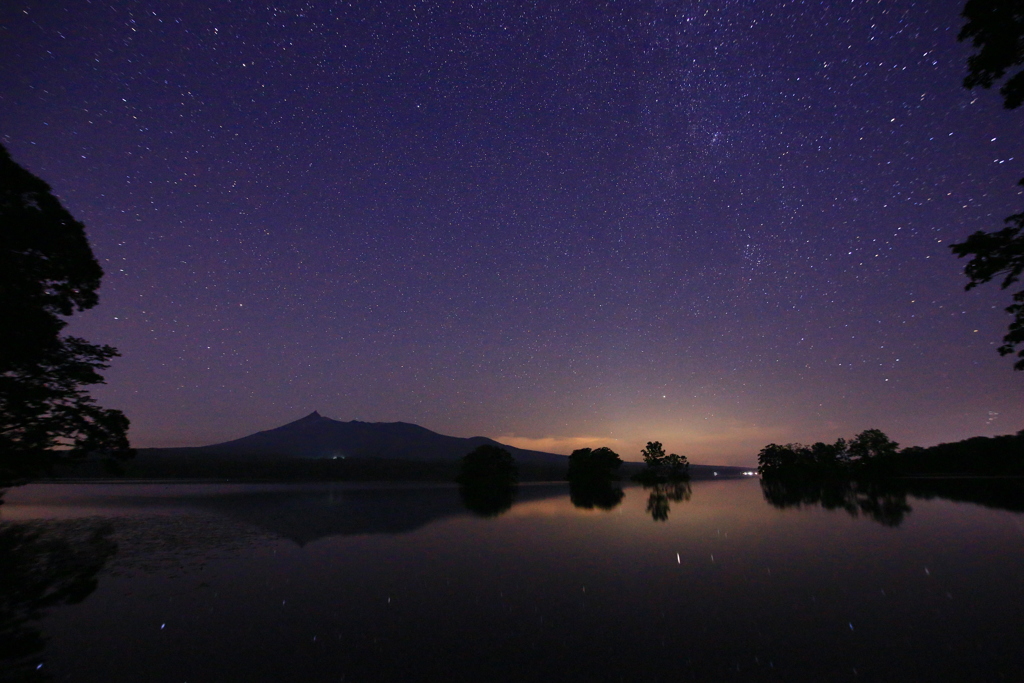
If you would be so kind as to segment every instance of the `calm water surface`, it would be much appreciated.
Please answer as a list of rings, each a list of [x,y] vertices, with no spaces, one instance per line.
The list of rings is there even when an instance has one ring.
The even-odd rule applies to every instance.
[[[811,504],[782,509],[768,504],[757,479],[693,482],[691,490],[658,492],[628,485],[621,500],[599,496],[594,508],[577,507],[564,484],[522,485],[512,508],[491,518],[468,512],[454,487],[435,485],[35,485],[9,490],[0,509],[0,679],[115,682],[298,681],[856,681],[1024,681],[1024,518],[1021,513],[946,500],[914,498],[851,506],[856,515]]]

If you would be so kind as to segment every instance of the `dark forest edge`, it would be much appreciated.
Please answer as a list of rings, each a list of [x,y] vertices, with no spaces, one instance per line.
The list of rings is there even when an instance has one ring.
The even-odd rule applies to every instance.
[[[878,428],[863,431],[850,441],[841,438],[831,444],[819,442],[810,445],[796,444],[770,444],[762,449],[758,456],[758,470],[762,477],[872,478],[936,476],[1024,476],[1024,430],[1016,434],[991,437],[975,437],[952,443],[944,443],[930,447],[901,448]]]
[[[865,479],[934,476],[953,477],[976,476],[995,477],[1024,476],[1024,431],[1011,435],[979,437],[928,447],[901,448],[879,430],[867,430],[848,442],[842,438],[833,443],[768,445],[757,455],[761,477]],[[459,460],[431,461],[379,458],[320,459],[265,455],[254,456],[226,455],[195,449],[182,449],[177,453],[168,453],[168,449],[139,449],[137,458],[117,463],[94,461],[56,464],[41,480],[126,479],[203,479],[256,481],[454,481],[459,471]],[[649,458],[647,463],[621,461],[610,449],[579,449],[563,464],[516,462],[519,481],[613,481],[630,479],[650,485],[674,480],[735,477],[742,474],[746,468],[676,463],[670,456]],[[600,465],[601,457],[609,462]]]
[[[1024,476],[1024,430],[1013,435],[978,437],[934,446],[901,448],[879,430],[867,430],[848,442],[842,438],[833,443],[768,445],[758,454],[759,472],[762,476],[853,478],[943,476]],[[185,449],[139,449],[136,459],[114,463],[98,461],[57,463],[40,480],[124,479],[206,479],[260,481],[366,481],[373,480],[454,481],[459,471],[459,460],[432,461],[380,458],[298,458],[290,456],[223,454],[193,448]],[[748,468],[703,465],[677,464],[670,457],[649,459],[647,463],[622,461],[610,449],[577,449],[564,464],[516,462],[520,481],[609,480],[630,479],[648,484],[678,478],[725,478],[739,476]],[[600,460],[605,450],[611,453],[611,466],[581,462],[588,458]]]
[[[834,443],[767,445],[758,455],[762,492],[766,501],[779,509],[816,505],[829,510],[842,510],[855,517],[863,516],[887,526],[897,527],[912,510],[907,500],[908,496],[924,499],[938,498],[1024,513],[1024,431],[1011,435],[973,438],[926,448],[912,447],[901,449],[880,430],[872,429],[861,433],[848,442],[841,438]]]

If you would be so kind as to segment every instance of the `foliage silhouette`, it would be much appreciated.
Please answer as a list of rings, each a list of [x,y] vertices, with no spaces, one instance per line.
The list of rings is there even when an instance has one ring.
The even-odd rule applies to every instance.
[[[624,496],[623,490],[618,486],[605,479],[597,479],[577,478],[570,481],[570,499],[575,508],[588,509],[598,509],[608,511],[613,509],[620,504]]]
[[[649,467],[660,467],[667,457],[664,448],[660,442],[647,442],[646,447],[641,452],[644,463]]]
[[[586,448],[574,450],[568,460],[568,466],[567,479],[571,481],[607,481],[617,477],[617,472],[622,464],[621,458],[608,447],[601,447],[596,449]]]
[[[677,481],[644,485],[644,490],[650,490],[646,509],[654,521],[667,521],[669,515],[671,502],[681,502],[690,500],[693,492],[690,483],[682,479]]]
[[[905,493],[884,484],[884,475],[891,470],[898,456],[898,444],[878,429],[867,429],[848,442],[840,438],[833,445],[819,442],[809,446],[800,444],[768,444],[758,455],[762,492],[768,503],[780,508],[817,504],[826,509],[843,509],[853,516],[865,515],[886,526],[898,526],[910,511]]]
[[[689,463],[687,457],[674,454],[666,454],[661,442],[656,441],[647,443],[641,454],[646,465],[645,469],[635,475],[634,480],[650,485],[669,482],[684,481],[689,479]]]
[[[1000,285],[1002,289],[1007,289],[1018,282],[1024,266],[1024,212],[1008,216],[1005,221],[1009,226],[997,231],[989,232],[978,231],[969,236],[964,242],[952,244],[950,248],[958,257],[973,256],[964,269],[970,281],[966,286],[968,290],[997,278],[1002,278]],[[1014,370],[1024,371],[1024,287],[1012,295],[1013,303],[1004,309],[1014,317],[997,351],[1002,355],[1016,354],[1019,359],[1015,361]],[[1024,178],[1020,184],[1024,185]]]
[[[898,443],[891,440],[879,429],[870,429],[862,432],[848,442],[840,437],[833,445],[820,442],[811,445],[794,443],[782,445],[770,443],[758,453],[759,472],[766,477],[788,474],[832,476],[868,471],[879,472],[889,466],[898,453]]]
[[[457,480],[460,484],[495,483],[516,483],[518,479],[518,469],[514,458],[509,451],[501,447],[488,444],[480,445],[461,459],[460,470]]]
[[[963,82],[965,88],[970,89],[979,86],[987,89],[1006,75],[1007,71],[1024,64],[1024,16],[1018,2],[1003,0],[967,0],[962,15],[967,21],[958,35],[958,41],[970,40],[976,52],[967,59],[968,73]],[[1024,71],[1018,70],[1006,80],[1000,90],[1006,109],[1014,109],[1024,103]]]
[[[46,641],[37,624],[47,609],[58,605],[79,603],[91,594],[97,586],[97,576],[117,549],[110,537],[110,525],[76,522],[66,523],[0,523],[0,682],[30,682],[50,680],[45,668],[41,666]]]
[[[810,446],[798,444],[770,444],[761,450],[758,456],[760,474],[764,477],[791,475],[806,477],[814,476],[840,478],[889,478],[899,476],[932,475],[955,476],[959,475],[1024,476],[1024,429],[1017,434],[992,437],[976,437],[953,443],[945,443],[926,448],[910,447],[898,451],[898,445],[879,430],[873,429],[862,432],[849,442],[840,439],[834,444],[817,443]]]
[[[518,469],[514,458],[506,449],[489,444],[485,444],[478,447],[462,458],[457,481],[460,485],[460,495],[466,508],[480,516],[489,517],[497,516],[510,509],[516,497],[518,486]]]
[[[848,444],[847,452],[851,463],[856,464],[865,464],[875,462],[879,462],[884,459],[891,458],[897,454],[899,444],[889,438],[885,433],[878,429],[868,429],[860,433],[852,440]]]
[[[4,147],[0,146],[0,319],[5,327],[0,339],[0,482],[14,483],[44,472],[58,462],[79,460],[90,454],[102,454],[114,460],[132,455],[127,439],[128,419],[119,411],[100,408],[81,387],[104,382],[98,371],[108,367],[110,359],[119,354],[113,347],[94,345],[76,337],[60,336],[68,315],[94,307],[98,302],[97,292],[103,273],[90,248],[83,227],[60,203],[46,183],[15,163]]]
[[[1018,68],[1024,63],[1024,16],[1018,3],[1005,0],[967,0],[962,15],[967,21],[958,36],[959,41],[970,40],[976,52],[968,58],[968,73],[963,82],[964,87],[971,89],[978,86],[989,88],[1012,70],[1017,70],[1005,80],[1000,90],[1006,109],[1014,109],[1024,103],[1024,72]],[[972,256],[964,270],[970,281],[966,286],[967,290],[1001,277],[1000,287],[1005,290],[1017,283],[1024,268],[1024,213],[1018,213],[1005,218],[1006,227],[991,232],[977,231],[962,242],[950,245],[951,251],[960,258]],[[1014,317],[997,351],[1002,355],[1016,354],[1015,370],[1024,371],[1024,287],[1012,294],[1012,304],[1004,309]]]
[[[896,475],[929,474],[955,475],[1024,476],[1024,429],[1014,435],[1006,435],[991,437],[975,437],[952,443],[943,443],[928,448],[916,447],[905,448],[891,461],[886,473]]]

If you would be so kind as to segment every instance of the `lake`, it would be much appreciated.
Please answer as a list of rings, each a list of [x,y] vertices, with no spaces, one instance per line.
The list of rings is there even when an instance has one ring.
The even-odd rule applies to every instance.
[[[992,506],[911,495],[765,493],[756,476],[653,491],[629,484],[619,493],[571,491],[566,484],[524,484],[505,504],[481,505],[449,485],[38,484],[8,490],[0,507],[0,680],[200,683],[210,681],[939,681],[1024,681],[1024,524],[1017,483]]]

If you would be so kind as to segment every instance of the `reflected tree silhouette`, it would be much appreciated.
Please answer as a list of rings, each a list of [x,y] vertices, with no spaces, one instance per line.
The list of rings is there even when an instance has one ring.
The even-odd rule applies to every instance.
[[[576,479],[570,481],[570,499],[575,508],[590,509],[611,510],[618,506],[624,497],[624,493],[620,487],[607,480]]]
[[[490,518],[499,516],[510,509],[515,501],[519,486],[514,482],[505,483],[495,482],[479,482],[477,483],[461,484],[459,488],[460,496],[466,509],[481,517]]]
[[[650,485],[644,485],[644,490],[650,490],[647,505],[647,511],[655,521],[667,521],[671,507],[669,503],[689,501],[692,495],[692,489],[689,481],[674,481],[670,482]]]
[[[99,573],[116,553],[118,546],[111,540],[112,528],[109,524],[91,521],[17,523],[9,522],[0,524],[0,682],[29,682],[51,680],[42,661],[46,640],[38,625],[47,609],[58,605],[80,603],[95,590]]]
[[[667,521],[670,507],[667,495],[661,490],[661,487],[653,487],[656,489],[650,493],[646,509],[655,521]]]
[[[898,527],[912,510],[907,501],[907,492],[897,486],[876,481],[839,478],[823,478],[788,476],[764,476],[760,482],[764,499],[774,507],[781,509],[817,505],[828,510],[843,510],[854,517],[863,515],[885,526]]]

